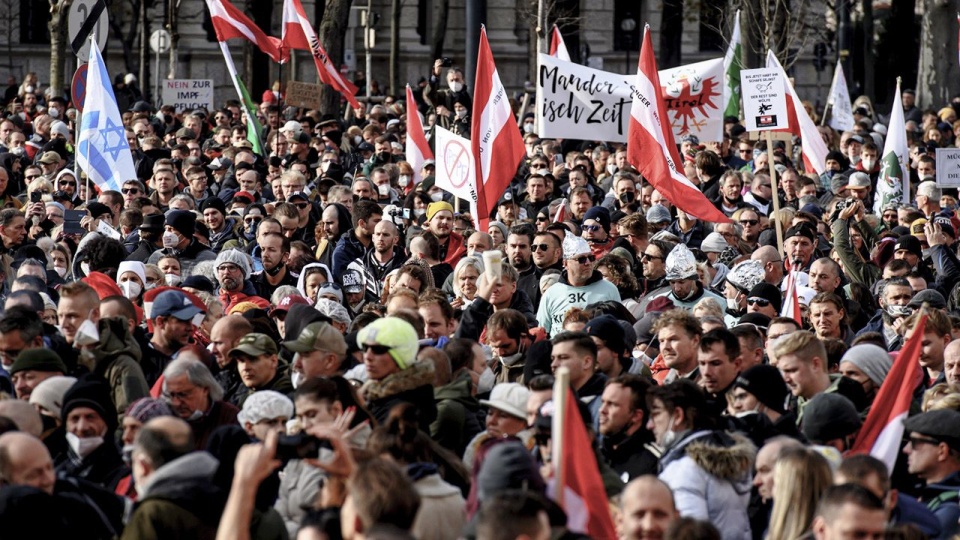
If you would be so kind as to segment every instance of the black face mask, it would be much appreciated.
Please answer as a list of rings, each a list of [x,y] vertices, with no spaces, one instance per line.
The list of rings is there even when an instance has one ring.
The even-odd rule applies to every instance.
[[[390,163],[392,158],[392,154],[388,152],[381,152],[377,154],[376,153],[376,158],[379,162],[384,163]]]
[[[280,262],[277,266],[271,269],[264,268],[264,270],[267,274],[271,276],[275,276],[279,274],[283,270],[285,266],[285,262]]]
[[[635,194],[632,192],[625,192],[619,195],[620,201],[624,204],[632,204],[635,200]]]

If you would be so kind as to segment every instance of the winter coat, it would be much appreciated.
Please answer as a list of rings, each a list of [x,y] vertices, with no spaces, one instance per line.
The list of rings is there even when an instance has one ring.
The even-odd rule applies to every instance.
[[[436,402],[437,418],[430,426],[430,434],[432,439],[458,456],[463,455],[467,442],[483,430],[483,426],[478,419],[477,412],[481,409],[478,401],[471,393],[471,380],[465,369],[462,376],[441,387],[433,389]]]
[[[357,238],[355,229],[351,228],[347,233],[341,236],[334,249],[332,259],[332,270],[337,282],[341,281],[340,277],[347,268],[350,263],[363,256],[366,248],[361,241]]]
[[[698,431],[688,434],[669,449],[661,459],[659,478],[667,484],[673,492],[677,509],[682,516],[711,522],[720,532],[724,540],[751,540],[751,533],[747,511],[751,492],[752,468],[757,449],[745,438],[719,431]]]
[[[657,473],[658,467],[659,452],[655,453],[656,448],[647,432],[640,430],[631,435],[621,434],[602,437],[601,455],[609,466],[615,470],[624,484],[628,483],[639,476]]]
[[[214,539],[225,502],[224,494],[214,485],[213,478],[219,464],[215,458],[206,452],[192,452],[160,467],[148,478],[145,486],[140,491],[140,499],[122,536],[121,540],[159,540],[177,538]]]
[[[278,497],[274,508],[284,520],[290,538],[295,538],[301,523],[306,514],[305,508],[312,507],[320,490],[325,478],[325,474],[323,470],[297,459],[288,462],[280,475],[280,485]],[[328,451],[321,448],[321,454]]]
[[[223,401],[214,401],[211,405],[210,409],[199,419],[188,421],[191,427],[194,436],[195,448],[200,449],[206,448],[208,439],[214,430],[219,427],[225,425],[237,425],[238,421],[237,416],[239,412],[238,407]]]
[[[441,245],[441,252],[442,262],[450,264],[454,269],[462,257],[466,255],[466,243],[463,236],[455,232],[450,232],[446,246]]]
[[[189,245],[182,251],[171,248],[163,248],[156,251],[149,257],[148,264],[157,264],[162,256],[169,255],[173,255],[177,257],[181,265],[181,276],[189,276],[194,274],[193,270],[197,263],[205,261],[215,261],[217,254],[205,246],[194,238]]]
[[[228,241],[233,240],[238,240],[239,237],[238,232],[240,225],[237,219],[232,217],[226,217],[223,230],[221,232],[214,234],[211,230],[210,238],[211,250],[217,253],[221,252]]]
[[[668,289],[663,293],[658,296],[666,296],[676,307],[690,311],[692,310],[696,303],[705,298],[712,298],[718,302],[721,306],[725,305],[726,299],[721,296],[703,288],[701,283],[698,280],[695,284],[697,291],[688,299],[678,299],[672,289]]]
[[[494,306],[484,299],[478,296],[463,311],[460,323],[454,337],[476,340],[480,340],[487,322],[494,312]],[[537,326],[538,322],[533,313],[533,307],[528,296],[522,291],[518,289],[512,297],[509,309],[513,309],[524,314],[530,327]]]
[[[941,525],[941,538],[951,538],[960,531],[958,523],[960,519],[960,496],[958,492],[960,488],[960,472],[955,472],[939,482],[925,485],[920,491],[918,499],[927,505],[928,509],[932,511]]]
[[[459,489],[443,480],[437,472],[434,464],[416,464],[410,466],[408,474],[414,477],[414,487],[421,498],[421,504],[410,532],[419,540],[455,540],[466,523],[465,501]],[[417,469],[422,469],[424,474],[418,478]]]
[[[59,477],[70,477],[82,479],[104,487],[109,490],[113,491],[121,479],[131,472],[123,462],[119,451],[114,441],[112,433],[107,433],[104,437],[104,442],[82,460],[69,447],[66,452],[57,457],[55,464],[56,472]]]
[[[408,368],[392,374],[380,380],[368,380],[361,389],[371,415],[381,424],[385,422],[392,408],[402,403],[409,403],[415,406],[419,413],[419,428],[426,433],[430,433],[430,424],[434,422],[437,416],[437,411],[432,384],[434,377],[434,367],[432,363],[415,361]]]
[[[572,307],[584,308],[593,303],[610,300],[620,302],[621,298],[617,287],[608,281],[604,280],[601,274],[595,270],[585,285],[577,287],[569,283],[566,271],[564,271],[559,282],[549,288],[542,298],[537,315],[537,319],[542,327],[548,332],[551,338],[561,332],[564,314]]]
[[[110,386],[112,400],[116,408],[119,425],[129,404],[143,397],[149,397],[149,388],[140,364],[141,350],[129,328],[128,320],[124,317],[114,318],[101,318],[98,323],[100,340],[94,349],[81,351],[79,362],[92,372],[104,378]]]
[[[243,283],[243,287],[240,291],[232,292],[227,291],[222,288],[218,291],[219,298],[224,307],[224,313],[228,314],[233,307],[242,302],[253,302],[259,307],[266,310],[270,309],[270,304],[269,300],[258,296],[258,292],[255,286],[249,279],[245,279]]]

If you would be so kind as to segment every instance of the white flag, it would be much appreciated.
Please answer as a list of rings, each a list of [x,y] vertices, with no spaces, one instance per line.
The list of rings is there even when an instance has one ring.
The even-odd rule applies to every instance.
[[[833,128],[840,131],[848,131],[853,129],[855,124],[853,115],[851,102],[845,76],[841,65],[838,61],[835,72],[828,99],[828,103],[831,107],[831,117],[828,124]]]
[[[470,140],[459,136],[437,125],[435,125],[436,159],[435,185],[459,198],[469,201],[471,214],[475,220],[475,224],[479,223],[476,163]]]
[[[908,150],[901,94],[900,79],[898,78],[897,85],[885,142],[880,161],[880,173],[877,182],[874,209],[874,214],[881,215],[884,207],[888,205],[902,202],[904,194],[910,195],[909,178],[907,164]]]

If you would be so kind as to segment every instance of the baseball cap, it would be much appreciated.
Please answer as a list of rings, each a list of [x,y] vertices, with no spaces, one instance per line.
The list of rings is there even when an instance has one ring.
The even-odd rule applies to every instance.
[[[39,160],[39,163],[48,164],[59,163],[62,159],[59,153],[52,151],[44,152]]]
[[[182,321],[188,321],[203,311],[194,305],[192,301],[182,292],[178,290],[168,290],[162,292],[154,299],[151,311],[151,318],[155,319],[162,316],[171,316]]]
[[[351,294],[362,292],[365,286],[363,278],[360,273],[354,270],[350,270],[345,272],[344,273],[342,279],[343,289],[346,293]]]
[[[347,345],[344,336],[329,323],[322,321],[309,324],[302,331],[296,340],[283,342],[283,346],[294,353],[307,353],[318,350],[331,351],[341,358],[346,355]]]
[[[267,335],[259,333],[251,333],[242,337],[234,348],[229,351],[228,356],[232,357],[238,354],[242,354],[253,357],[277,354],[278,350],[276,343]]]
[[[479,401],[480,404],[493,408],[520,419],[526,419],[526,406],[530,393],[528,389],[519,383],[502,383],[495,386],[492,390],[489,399]]]
[[[311,305],[308,299],[298,295],[292,295],[284,297],[270,312],[269,315],[273,317],[282,312],[284,313],[288,312],[291,306],[298,304]]]

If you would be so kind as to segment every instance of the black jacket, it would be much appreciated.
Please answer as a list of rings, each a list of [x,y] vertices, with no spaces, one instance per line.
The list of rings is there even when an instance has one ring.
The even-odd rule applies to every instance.
[[[606,461],[618,474],[623,482],[627,483],[633,479],[643,475],[658,473],[657,466],[659,457],[650,449],[654,447],[648,433],[640,429],[632,435],[619,434],[603,437],[602,441],[601,454]]]
[[[361,391],[367,402],[368,409],[373,417],[380,423],[385,422],[392,408],[402,403],[408,403],[414,406],[419,413],[419,426],[425,433],[430,433],[430,425],[437,418],[437,411],[433,388],[434,368],[432,363],[426,362],[415,362],[407,368],[386,377],[378,381],[370,380],[363,387]]]
[[[123,462],[118,449],[112,438],[112,433],[107,433],[104,438],[104,442],[85,458],[81,459],[69,448],[65,454],[58,456],[55,462],[55,466],[58,476],[64,476],[82,479],[105,487],[111,490],[115,489],[121,478],[130,474],[130,470]]]

